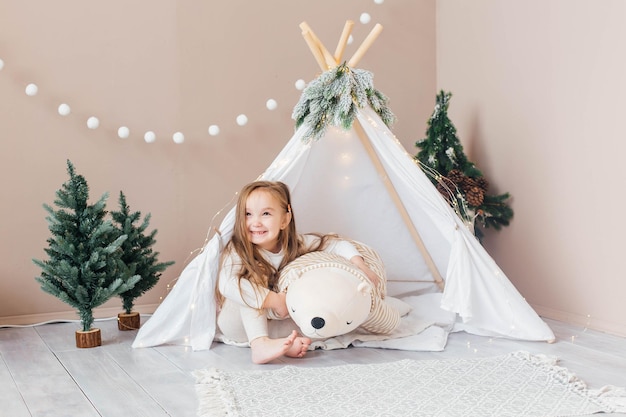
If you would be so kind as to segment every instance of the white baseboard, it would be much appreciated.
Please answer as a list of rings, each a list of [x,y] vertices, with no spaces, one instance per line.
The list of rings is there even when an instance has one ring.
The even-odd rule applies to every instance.
[[[582,327],[607,333],[622,337],[626,337],[626,325],[623,323],[617,323],[595,318],[588,315],[581,315],[576,313],[566,312],[543,306],[535,305],[531,305],[537,314],[542,317],[559,321],[570,324],[578,325]]]
[[[611,334],[622,337],[626,337],[626,325],[593,318],[586,315],[581,315],[569,312],[566,312],[548,307],[536,305],[531,305],[539,316]],[[0,317],[0,327],[7,326],[25,326],[62,321],[80,321],[76,311],[70,310],[65,311],[26,315]],[[124,312],[118,307],[109,307],[107,308],[98,308],[94,309],[94,315],[95,319],[117,318],[117,314]],[[141,314],[152,314],[160,304],[146,304],[142,305],[136,305],[132,310]]]
[[[80,321],[79,316],[75,310],[46,313],[0,317],[0,327],[21,326],[29,326],[46,323],[70,321]],[[97,308],[93,310],[93,315],[96,320],[100,320],[110,318],[117,318],[117,314],[124,312],[120,307],[108,307],[106,308]],[[143,305],[138,305],[134,306],[133,311],[143,314],[151,314],[155,311],[159,304],[147,304]]]

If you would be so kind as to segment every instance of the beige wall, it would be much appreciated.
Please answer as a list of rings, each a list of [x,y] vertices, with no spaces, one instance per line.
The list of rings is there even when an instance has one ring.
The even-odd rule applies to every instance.
[[[623,119],[626,93],[626,25],[626,3],[620,0],[520,0],[514,1],[488,0],[437,0],[437,88],[453,92],[450,112],[467,151],[498,191],[511,191],[515,216],[510,228],[488,237],[487,248],[539,314],[626,336],[626,277],[622,263],[625,231],[622,214],[626,201],[623,191],[623,156],[626,150]]]
[[[52,203],[55,191],[66,180],[65,161],[69,157],[90,183],[92,200],[109,190],[109,206],[114,207],[119,189],[125,192],[132,209],[152,213],[161,259],[176,261],[156,287],[138,301],[140,311],[152,311],[180,271],[191,251],[202,245],[212,218],[242,185],[261,173],[294,132],[290,113],[300,94],[293,86],[297,79],[311,80],[318,69],[300,34],[299,23],[306,20],[332,50],[347,19],[355,20],[355,43],[348,48],[348,57],[377,21],[386,29],[358,66],[374,71],[376,87],[391,98],[391,106],[399,119],[393,130],[412,155],[415,141],[422,139],[438,88],[454,93],[450,113],[468,153],[491,181],[495,191],[512,192],[515,217],[510,227],[487,236],[487,248],[522,293],[541,315],[626,335],[626,284],[618,253],[625,230],[618,215],[625,202],[620,190],[623,127],[620,122],[626,90],[624,49],[626,6],[621,0],[519,0],[504,2],[497,0],[388,0],[381,5],[357,0],[279,1],[113,1],[97,4],[75,0],[24,2],[12,0],[0,2],[0,57],[6,64],[0,75],[0,179],[2,195],[0,210],[0,323],[23,323],[75,316],[69,307],[40,290],[34,279],[38,272],[30,258],[42,258],[48,232],[42,202]],[[119,311],[119,300],[112,300],[97,312],[101,317]],[[64,100],[75,109],[66,119],[58,115],[55,108]],[[26,83],[37,82],[41,92],[33,98],[23,94]],[[122,141],[115,135],[120,124],[130,126],[131,138]],[[85,128],[89,115],[99,116],[102,126],[95,131]],[[155,130],[158,142],[146,145],[142,133]],[[205,130],[213,123],[220,125],[222,134],[212,138]],[[176,146],[170,136],[180,129],[187,140]],[[235,117],[244,112],[250,120],[245,127],[236,126]],[[365,26],[358,22],[361,12],[370,12],[373,21]],[[271,113],[264,106],[267,99],[276,98],[279,108]]]
[[[256,178],[270,163],[294,132],[291,112],[301,93],[293,86],[297,79],[312,80],[319,70],[300,33],[299,23],[306,20],[329,49],[334,50],[346,20],[355,20],[354,40],[345,54],[348,59],[376,22],[386,28],[358,66],[374,72],[376,87],[389,96],[398,121],[393,130],[413,154],[415,141],[422,138],[435,96],[435,1],[393,0],[379,5],[361,0],[273,1],[168,1],[160,0],[85,2],[80,0],[38,1],[5,0],[0,2],[0,58],[6,63],[0,74],[0,237],[0,324],[38,322],[49,319],[76,318],[71,308],[41,290],[34,279],[39,272],[30,259],[46,257],[43,249],[49,236],[42,203],[52,203],[57,189],[67,180],[66,159],[70,159],[89,183],[93,202],[105,191],[110,192],[109,209],[116,209],[118,191],[124,190],[131,209],[152,214],[151,228],[158,229],[156,250],[160,251],[162,260],[176,260],[155,288],[138,300],[138,311],[152,311],[180,271],[191,251],[202,246],[212,218],[234,195],[243,184]],[[116,298],[97,311],[97,316],[109,316],[122,310]],[[23,90],[30,81],[39,85],[39,95],[29,98]],[[58,115],[57,106],[64,101],[71,105],[73,112],[65,118]],[[102,125],[94,131],[85,127],[88,116],[98,116]],[[130,139],[118,139],[116,129],[124,124],[132,130]],[[142,137],[150,129],[157,134],[157,142],[147,145]],[[222,134],[212,138],[206,131],[210,124],[219,124]],[[247,114],[250,123],[240,128],[234,120],[239,113]],[[172,143],[173,132],[183,131],[186,141],[179,145]],[[278,109],[270,112],[264,105],[270,97],[278,101]],[[362,12],[369,12],[373,21],[362,25],[358,18]]]

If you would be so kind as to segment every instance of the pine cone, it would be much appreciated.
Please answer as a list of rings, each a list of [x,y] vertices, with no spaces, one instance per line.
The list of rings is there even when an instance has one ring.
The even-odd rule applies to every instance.
[[[470,177],[464,176],[461,182],[460,183],[460,188],[466,193],[470,190],[475,187],[479,187],[475,179]]]
[[[476,179],[477,185],[486,193],[488,189],[489,185],[488,181],[483,177],[480,177]]]
[[[467,201],[470,206],[477,207],[483,203],[484,199],[484,193],[479,186],[474,186],[467,190],[465,196]]]
[[[455,169],[449,171],[446,177],[450,180],[456,184],[460,184],[463,182],[464,178],[468,178],[459,170]]]

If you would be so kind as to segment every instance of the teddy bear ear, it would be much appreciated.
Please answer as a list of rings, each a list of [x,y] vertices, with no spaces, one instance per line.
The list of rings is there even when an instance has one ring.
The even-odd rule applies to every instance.
[[[372,291],[371,285],[367,283],[363,282],[359,284],[357,288],[358,292],[362,294],[363,295],[370,295]]]

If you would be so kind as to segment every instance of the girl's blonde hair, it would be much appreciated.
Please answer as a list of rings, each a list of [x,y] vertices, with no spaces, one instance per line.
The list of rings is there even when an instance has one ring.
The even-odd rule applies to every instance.
[[[318,244],[311,248],[307,248],[297,232],[295,218],[291,204],[291,198],[290,191],[287,185],[279,181],[255,181],[244,186],[239,195],[237,203],[235,223],[232,237],[226,246],[224,254],[234,251],[241,257],[242,266],[238,274],[239,284],[243,278],[254,284],[277,291],[278,276],[283,267],[296,258],[311,251],[322,250],[333,235],[318,235],[320,239]],[[262,190],[267,192],[279,203],[279,207],[292,217],[286,228],[280,231],[278,238],[278,243],[284,255],[280,265],[277,269],[261,255],[257,246],[250,242],[246,221],[246,203],[249,195],[258,190]]]

